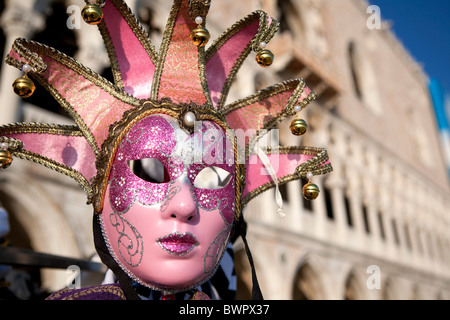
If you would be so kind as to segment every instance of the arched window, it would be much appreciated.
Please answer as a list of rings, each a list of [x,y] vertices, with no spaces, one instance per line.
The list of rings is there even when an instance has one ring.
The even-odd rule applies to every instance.
[[[428,143],[428,135],[425,129],[422,125],[422,121],[421,114],[416,110],[412,106],[406,112],[407,120],[410,125],[407,127],[409,134],[411,146],[415,153],[419,155],[419,157],[423,164],[429,168],[434,165],[433,161],[432,154],[429,150]]]
[[[355,93],[358,98],[361,99],[362,97],[361,91],[360,84],[357,71],[357,65],[356,60],[357,62],[355,50],[355,44],[354,42],[350,42],[348,46],[348,52],[350,67],[351,75]]]
[[[377,85],[377,78],[373,67],[368,58],[371,55],[365,53],[363,47],[352,40],[348,45],[348,57],[352,81],[353,82],[355,94],[364,106],[376,115],[380,115],[382,111],[381,102]]]
[[[309,263],[305,263],[300,269],[297,274],[294,281],[293,292],[293,300],[319,300],[324,299],[324,289],[321,281],[320,272],[314,269]]]

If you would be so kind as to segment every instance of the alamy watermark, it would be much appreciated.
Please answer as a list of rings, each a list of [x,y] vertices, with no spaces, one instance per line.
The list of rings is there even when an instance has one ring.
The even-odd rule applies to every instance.
[[[67,7],[66,12],[69,16],[66,22],[66,24],[67,28],[71,30],[76,29],[80,29],[81,27],[81,13],[82,9],[77,5],[71,5]]]
[[[372,290],[377,289],[377,290],[381,289],[381,270],[379,266],[375,265],[371,265],[367,267],[366,272],[366,273],[371,275],[366,279],[366,285],[368,289]]]
[[[71,5],[67,7],[66,12],[69,16],[66,22],[67,28],[71,30],[76,29],[81,29],[81,12],[82,10],[80,6],[76,5]],[[377,29],[377,30],[381,29],[381,10],[379,6],[375,5],[371,5],[367,7],[366,13],[370,15],[367,20],[366,23],[367,28],[371,30]]]
[[[371,15],[367,18],[366,24],[367,28],[371,30],[377,29],[377,30],[381,29],[381,10],[379,6],[374,5],[370,5],[367,9],[366,13]]]
[[[76,265],[70,265],[67,269],[66,273],[70,273],[66,281],[66,285],[68,289],[80,289],[81,287],[81,274],[80,267]]]
[[[188,135],[184,129],[175,129],[175,135],[176,147],[172,154],[180,159],[185,165],[198,164],[216,165],[219,164],[257,164],[257,157],[264,165],[260,171],[260,175],[272,175],[266,170],[269,165],[271,171],[277,172],[279,168],[279,155],[276,151],[280,147],[279,134],[279,129],[265,130],[267,129],[256,130],[252,128],[246,130],[240,129],[227,129],[225,132],[209,122],[195,121],[194,126],[193,134]],[[267,149],[271,149],[270,156],[267,153]]]

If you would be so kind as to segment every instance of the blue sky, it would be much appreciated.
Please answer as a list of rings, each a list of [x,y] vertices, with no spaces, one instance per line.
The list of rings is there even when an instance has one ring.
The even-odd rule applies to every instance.
[[[383,20],[388,20],[394,23],[392,30],[415,59],[423,65],[425,71],[429,77],[437,78],[441,83],[444,90],[450,95],[450,0],[369,0],[370,4],[379,6]]]
[[[450,133],[449,129],[450,117],[450,0],[369,0],[370,4],[379,6],[383,20],[388,20],[393,23],[392,30],[414,58],[422,65],[424,70],[430,78],[436,79],[440,84],[444,93],[445,105],[444,110],[438,108],[436,112],[439,119],[438,121],[449,173],[450,175]]]

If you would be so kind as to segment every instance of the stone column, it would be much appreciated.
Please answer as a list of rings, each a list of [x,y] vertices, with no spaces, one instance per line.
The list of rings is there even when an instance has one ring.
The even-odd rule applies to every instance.
[[[371,246],[370,246],[374,253],[381,253],[382,244],[379,230],[379,226],[377,217],[378,211],[378,203],[375,194],[369,191],[364,196],[363,202],[366,206],[366,210],[369,227],[370,232]]]
[[[331,192],[333,211],[335,218],[335,222],[339,229],[340,230],[344,231],[348,229],[347,216],[345,201],[347,182],[346,174],[347,170],[346,166],[348,160],[349,146],[348,142],[350,135],[347,128],[342,124],[330,122],[329,128],[330,126],[329,134],[334,138],[328,140],[332,144],[327,148],[333,168],[333,172],[329,174],[326,184]]]
[[[322,193],[318,198],[312,201],[312,206],[314,218],[314,222],[317,238],[322,239],[329,239],[329,235],[327,231],[327,212],[325,198]],[[313,178],[313,182],[318,186],[320,190],[324,190],[324,176],[318,176]]]
[[[42,13],[33,10],[37,2],[43,2],[38,0],[7,0],[5,9],[0,19],[0,24],[5,34],[5,55],[9,53],[12,44],[16,38],[22,37],[26,38],[31,36],[35,32],[43,28],[45,22]],[[19,121],[20,113],[19,107],[22,99],[14,93],[11,87],[16,78],[20,77],[23,73],[15,68],[5,64],[4,59],[2,59],[2,66],[0,78],[0,101],[3,101],[0,105],[0,123],[3,124]]]
[[[346,194],[349,201],[351,218],[353,222],[354,228],[357,234],[362,238],[366,236],[366,233],[363,219],[362,206],[362,190],[361,181],[358,173],[349,168],[347,171],[347,183]]]
[[[334,222],[338,230],[338,232],[342,234],[346,229],[347,227],[346,209],[344,201],[345,191],[345,183],[339,163],[335,161],[333,164],[334,171],[328,176],[325,183],[326,187],[330,190],[331,194],[331,199],[332,207],[334,218]]]

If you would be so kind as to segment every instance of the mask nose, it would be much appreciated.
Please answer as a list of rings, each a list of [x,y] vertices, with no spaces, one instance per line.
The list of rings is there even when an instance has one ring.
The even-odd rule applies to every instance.
[[[166,198],[163,202],[161,206],[161,211],[163,218],[168,219],[175,219],[179,221],[186,222],[193,222],[197,220],[198,216],[198,207],[193,187],[189,180],[185,176],[172,184],[168,191]]]

